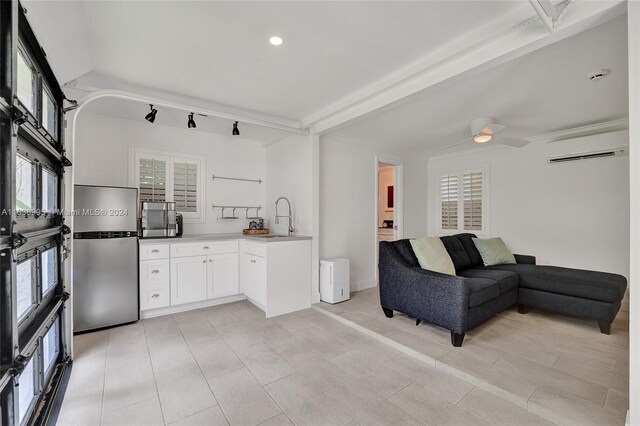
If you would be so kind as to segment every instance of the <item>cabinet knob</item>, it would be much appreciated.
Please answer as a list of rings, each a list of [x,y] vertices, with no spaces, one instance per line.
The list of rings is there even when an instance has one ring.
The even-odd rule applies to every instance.
[[[203,250],[208,250],[211,248],[209,246],[205,246],[204,245]]]
[[[151,273],[154,274],[158,274],[160,271],[156,269],[157,270],[152,270]]]
[[[251,260],[251,263],[256,263],[256,261],[255,260]]]
[[[212,263],[212,259],[211,260],[210,258],[209,263]]]
[[[154,294],[150,297],[154,298],[158,298],[159,296],[159,294],[155,293],[157,294]]]
[[[151,250],[151,253],[159,253],[159,250],[158,249],[155,249]]]
[[[203,260],[203,263],[206,263],[206,260]]]

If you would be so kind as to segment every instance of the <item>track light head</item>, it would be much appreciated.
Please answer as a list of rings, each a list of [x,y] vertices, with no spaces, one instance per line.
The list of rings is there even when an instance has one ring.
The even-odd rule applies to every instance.
[[[191,113],[189,114],[188,123],[188,128],[196,128],[196,124],[193,118],[194,114],[195,113]]]
[[[235,136],[239,136],[240,134],[238,127],[238,121],[235,121],[233,125],[233,129],[232,134]]]
[[[155,120],[157,112],[157,110],[153,108],[153,104],[149,104],[150,106],[151,111],[145,116],[145,118],[148,122],[153,123]]]

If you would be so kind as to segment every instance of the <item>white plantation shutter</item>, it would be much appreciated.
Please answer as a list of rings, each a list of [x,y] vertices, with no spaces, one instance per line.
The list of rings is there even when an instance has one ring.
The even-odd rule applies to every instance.
[[[446,175],[441,177],[440,186],[441,224],[441,229],[446,230],[458,230],[458,175]]]
[[[153,159],[140,158],[139,163],[139,180],[138,184],[140,201],[166,201],[167,173],[166,161]]]
[[[176,209],[181,212],[196,212],[198,204],[198,168],[196,164],[185,162],[174,162],[174,200],[176,204]]]
[[[463,198],[464,226],[464,230],[482,230],[483,224],[483,219],[482,215],[483,211],[483,196],[482,192],[483,186],[483,179],[482,172],[472,172],[463,174],[463,188],[464,194]]]
[[[175,202],[177,211],[183,214],[184,223],[205,223],[205,197],[203,192],[205,169],[204,157],[193,154],[174,153],[164,151],[133,148],[130,151],[130,186],[137,186],[139,190],[139,201]]]

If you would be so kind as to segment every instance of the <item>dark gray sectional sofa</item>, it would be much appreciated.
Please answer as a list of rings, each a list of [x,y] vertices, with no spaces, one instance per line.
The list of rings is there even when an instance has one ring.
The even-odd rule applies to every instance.
[[[517,303],[520,313],[525,313],[532,307],[539,308],[563,314],[598,320],[602,333],[609,334],[611,323],[619,310],[626,290],[627,282],[625,277],[614,274],[550,266],[536,265],[535,256],[514,255],[517,263],[485,267],[472,239],[475,234],[465,233],[440,237],[455,266],[456,276],[447,275],[422,269],[419,264],[408,239],[380,243],[379,258],[379,286],[382,309],[387,317],[392,317],[395,310],[417,319],[417,324],[423,321],[443,327],[451,331],[452,346],[461,346],[465,332]]]

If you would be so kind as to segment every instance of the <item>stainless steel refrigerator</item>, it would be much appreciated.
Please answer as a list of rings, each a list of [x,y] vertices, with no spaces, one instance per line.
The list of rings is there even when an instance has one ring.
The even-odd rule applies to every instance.
[[[72,292],[74,332],[85,331],[137,321],[139,317],[138,250],[137,214],[138,210],[137,188],[129,188],[80,185],[75,185],[74,190],[74,199],[73,288]]]

